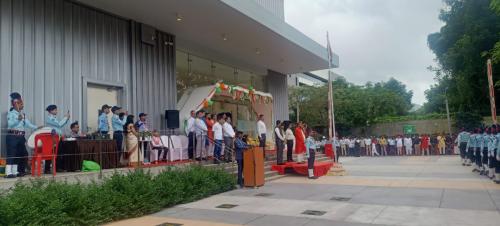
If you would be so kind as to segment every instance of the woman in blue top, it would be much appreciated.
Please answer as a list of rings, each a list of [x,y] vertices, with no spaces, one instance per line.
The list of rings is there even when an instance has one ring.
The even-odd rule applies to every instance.
[[[65,114],[64,118],[60,120],[57,119],[58,109],[56,105],[50,105],[45,109],[48,113],[48,115],[45,122],[46,126],[51,127],[53,131],[55,131],[60,137],[62,134],[62,128],[68,124],[70,118],[69,111]],[[46,174],[50,174],[50,169],[52,161],[50,160],[45,160],[44,169],[44,173]]]
[[[306,153],[306,157],[308,160],[308,178],[311,179],[317,179],[316,175],[315,177],[314,174],[314,169],[315,153],[317,148],[316,145],[315,141],[313,137],[316,133],[310,128],[308,128],[306,132],[307,136],[306,143],[307,150]]]
[[[52,128],[59,136],[62,135],[62,128],[68,124],[70,117],[69,111],[67,112],[63,118],[64,119],[59,120],[57,119],[58,109],[56,105],[50,105],[45,109],[48,113],[48,115],[46,119],[46,124],[47,126]]]

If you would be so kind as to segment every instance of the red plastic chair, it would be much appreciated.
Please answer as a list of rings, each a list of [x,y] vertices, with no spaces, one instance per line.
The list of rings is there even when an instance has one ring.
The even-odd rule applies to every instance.
[[[52,160],[52,165],[53,175],[56,176],[56,159],[58,151],[58,146],[60,139],[61,139],[59,135],[50,133],[42,133],[35,136],[35,144],[34,155],[32,159],[32,176],[35,176],[36,171],[39,178],[41,175],[41,160]],[[42,143],[41,147],[37,147],[39,142]]]

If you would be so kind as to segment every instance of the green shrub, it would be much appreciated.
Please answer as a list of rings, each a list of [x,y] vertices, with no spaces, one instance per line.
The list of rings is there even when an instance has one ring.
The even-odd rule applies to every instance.
[[[116,174],[100,183],[84,184],[72,184],[42,180],[36,180],[28,185],[19,184],[9,193],[0,197],[0,225],[96,225],[116,220],[145,215],[177,204],[194,201],[212,195],[233,189],[235,185],[234,177],[220,169],[209,169],[201,167],[191,167],[186,169],[166,170],[156,176],[142,170],[133,171],[125,175]]]

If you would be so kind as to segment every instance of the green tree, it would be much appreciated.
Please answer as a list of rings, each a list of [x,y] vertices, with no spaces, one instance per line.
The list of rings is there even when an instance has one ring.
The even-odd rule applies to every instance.
[[[406,115],[411,107],[411,102],[412,92],[407,90],[405,85],[396,79],[392,78],[387,82],[368,83],[363,86],[356,85],[348,82],[345,78],[341,77],[333,81],[336,128],[339,132],[344,132],[354,127],[365,126],[374,122],[376,118],[386,116],[393,116]],[[290,118],[295,121],[297,117],[297,103],[299,106],[300,120],[306,122],[313,127],[326,129],[328,119],[328,85],[318,87],[304,86],[292,88],[289,96],[290,110]]]
[[[456,111],[471,111],[476,110],[483,114],[489,111],[489,98],[488,83],[486,73],[486,60],[492,56],[492,50],[499,39],[500,35],[500,17],[492,9],[498,8],[498,0],[444,0],[446,6],[441,12],[439,17],[445,24],[439,32],[428,35],[428,44],[430,49],[434,52],[439,66],[436,72],[436,78],[438,85],[432,87],[426,94],[428,103],[425,106],[428,111],[437,112],[442,112],[444,90],[447,90],[450,108]]]
[[[499,63],[500,61],[500,39],[495,45],[492,51],[492,54],[494,62]],[[500,15],[500,0],[492,0],[490,6],[497,14],[498,15]],[[500,34],[499,35],[500,37]]]

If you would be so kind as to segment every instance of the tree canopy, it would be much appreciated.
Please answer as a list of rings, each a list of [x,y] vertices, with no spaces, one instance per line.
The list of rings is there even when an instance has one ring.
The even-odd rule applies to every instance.
[[[500,17],[498,13],[500,6],[499,0],[444,0],[446,6],[441,12],[439,18],[445,23],[439,32],[428,35],[428,46],[434,52],[439,68],[430,68],[436,72],[436,84],[425,92],[427,101],[424,107],[424,112],[445,112],[444,103],[444,95],[446,90],[451,112],[464,111],[476,111],[486,115],[489,110],[489,93],[486,72],[486,59],[500,55]],[[499,69],[494,70],[494,80],[498,82]],[[495,62],[494,67],[498,65],[498,61]]]
[[[357,126],[365,126],[374,122],[376,118],[386,116],[406,115],[412,107],[411,99],[413,95],[412,91],[407,90],[406,85],[396,79],[392,78],[385,82],[368,83],[363,86],[352,84],[342,77],[333,81],[333,87],[336,123],[337,130],[344,131]],[[295,121],[297,117],[297,103],[299,107],[300,120],[305,122],[314,127],[326,127],[328,120],[328,85],[318,87],[308,86],[303,86],[292,88],[289,96],[290,110],[291,113],[290,118]]]

